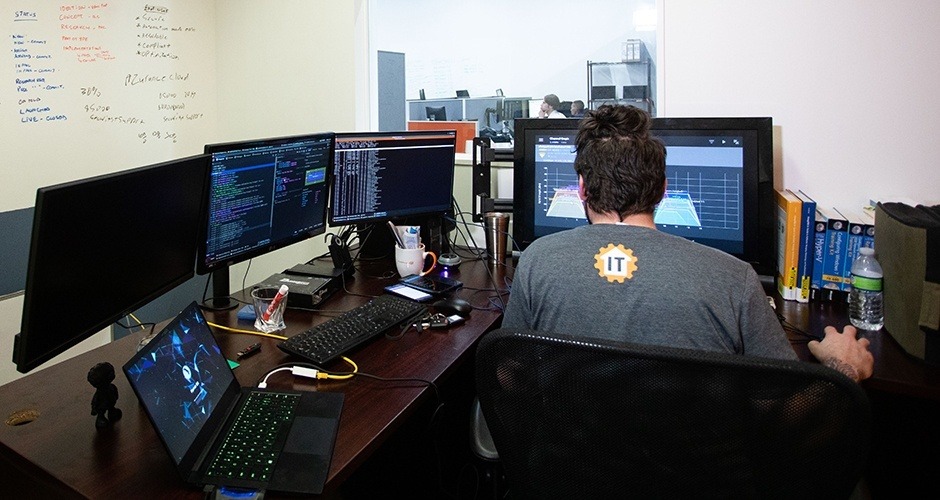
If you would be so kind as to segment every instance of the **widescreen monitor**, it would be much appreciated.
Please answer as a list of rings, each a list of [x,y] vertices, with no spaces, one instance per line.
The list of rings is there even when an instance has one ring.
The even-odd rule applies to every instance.
[[[197,273],[205,274],[323,233],[326,229],[329,180],[333,165],[333,132],[205,145],[205,152],[210,155],[209,182],[197,263]]]
[[[416,131],[340,133],[336,135],[335,163],[331,198],[330,225],[343,225],[367,223],[390,220],[394,221],[420,215],[444,214],[451,210],[455,167],[456,130]]]
[[[775,209],[773,179],[772,119],[768,117],[747,118],[653,118],[651,133],[662,140],[666,145],[667,193],[653,215],[657,228],[724,251],[750,263],[761,276],[773,276],[775,267]],[[513,226],[514,240],[523,249],[537,237],[588,223],[578,193],[578,179],[574,170],[575,142],[579,119],[552,120],[518,119],[515,126]]]
[[[20,372],[26,373],[194,276],[195,260],[204,185],[208,169],[208,156],[201,155],[41,188],[37,192],[28,263],[21,331],[15,338],[13,360]]]

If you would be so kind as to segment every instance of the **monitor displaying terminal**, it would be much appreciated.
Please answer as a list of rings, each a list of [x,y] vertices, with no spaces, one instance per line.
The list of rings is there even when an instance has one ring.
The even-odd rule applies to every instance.
[[[666,162],[667,192],[653,215],[659,229],[724,251],[751,263],[759,274],[773,277],[775,258],[774,212],[771,118],[653,118],[651,133],[664,142],[667,151]],[[575,146],[579,120],[547,120],[527,119],[516,121],[516,138],[514,184],[514,240],[523,249],[536,238],[587,223],[578,189],[578,178],[574,170]]]
[[[306,135],[207,145],[204,151],[211,155],[207,198],[197,264],[197,273],[204,274],[323,233],[326,229],[329,179],[333,164],[333,132]]]
[[[194,276],[195,259],[204,189],[208,168],[208,156],[201,155],[41,188],[37,192],[28,263],[21,331],[15,336],[13,356],[18,371],[26,373]]]
[[[340,133],[336,134],[335,162],[331,200],[330,225],[356,224],[397,219],[426,214],[443,214],[451,209],[453,191],[456,131],[419,131]]]

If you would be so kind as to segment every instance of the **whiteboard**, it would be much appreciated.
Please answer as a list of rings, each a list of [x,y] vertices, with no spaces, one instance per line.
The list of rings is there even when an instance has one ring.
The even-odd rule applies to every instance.
[[[156,3],[131,0],[116,2],[56,2],[28,0],[0,0],[0,24],[3,28],[3,56],[0,60],[0,172],[0,212],[33,206],[37,187],[145,165],[202,152],[205,143],[211,142],[217,128],[216,109],[214,2],[166,1]]]

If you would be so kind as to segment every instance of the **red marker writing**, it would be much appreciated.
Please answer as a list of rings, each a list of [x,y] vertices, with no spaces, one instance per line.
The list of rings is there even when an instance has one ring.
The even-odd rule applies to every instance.
[[[266,310],[262,315],[262,321],[268,321],[281,302],[287,294],[289,289],[287,285],[281,285],[281,286],[277,293]]]

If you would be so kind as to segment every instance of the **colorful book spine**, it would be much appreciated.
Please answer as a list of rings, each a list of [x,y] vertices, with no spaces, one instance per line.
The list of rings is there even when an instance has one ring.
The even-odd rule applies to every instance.
[[[840,210],[837,207],[836,211],[847,221],[847,228],[845,250],[845,256],[842,263],[842,290],[846,292],[851,291],[851,268],[854,261],[858,255],[862,242],[865,229],[863,220],[860,215],[853,211],[844,208]]]
[[[784,300],[796,300],[798,287],[797,283],[800,225],[801,202],[790,190],[776,190],[776,196],[778,207],[777,232],[778,244],[778,261],[777,284],[778,292]]]
[[[843,281],[843,290],[847,292],[851,290],[851,267],[859,253],[859,248],[866,247],[874,248],[874,217],[870,214],[861,210],[836,209],[848,220],[848,232],[846,250],[846,257],[844,262]]]
[[[797,287],[796,301],[801,302],[809,302],[812,284],[814,257],[814,245],[816,214],[816,202],[802,191],[798,190],[794,195],[801,200],[800,231],[798,254]]]
[[[875,238],[875,221],[874,212],[867,210],[862,210],[860,213],[863,219],[865,227],[862,246],[867,247],[874,248]]]
[[[848,231],[848,221],[844,218],[834,209],[817,206],[817,210],[825,216],[827,224],[823,269],[821,278],[822,282],[822,288],[841,293],[842,289],[842,273],[846,254],[845,250]],[[837,293],[831,298],[836,298]]]
[[[814,235],[813,244],[813,265],[811,285],[811,300],[823,300],[822,292],[823,286],[822,277],[826,252],[827,217],[817,209],[815,215]]]

